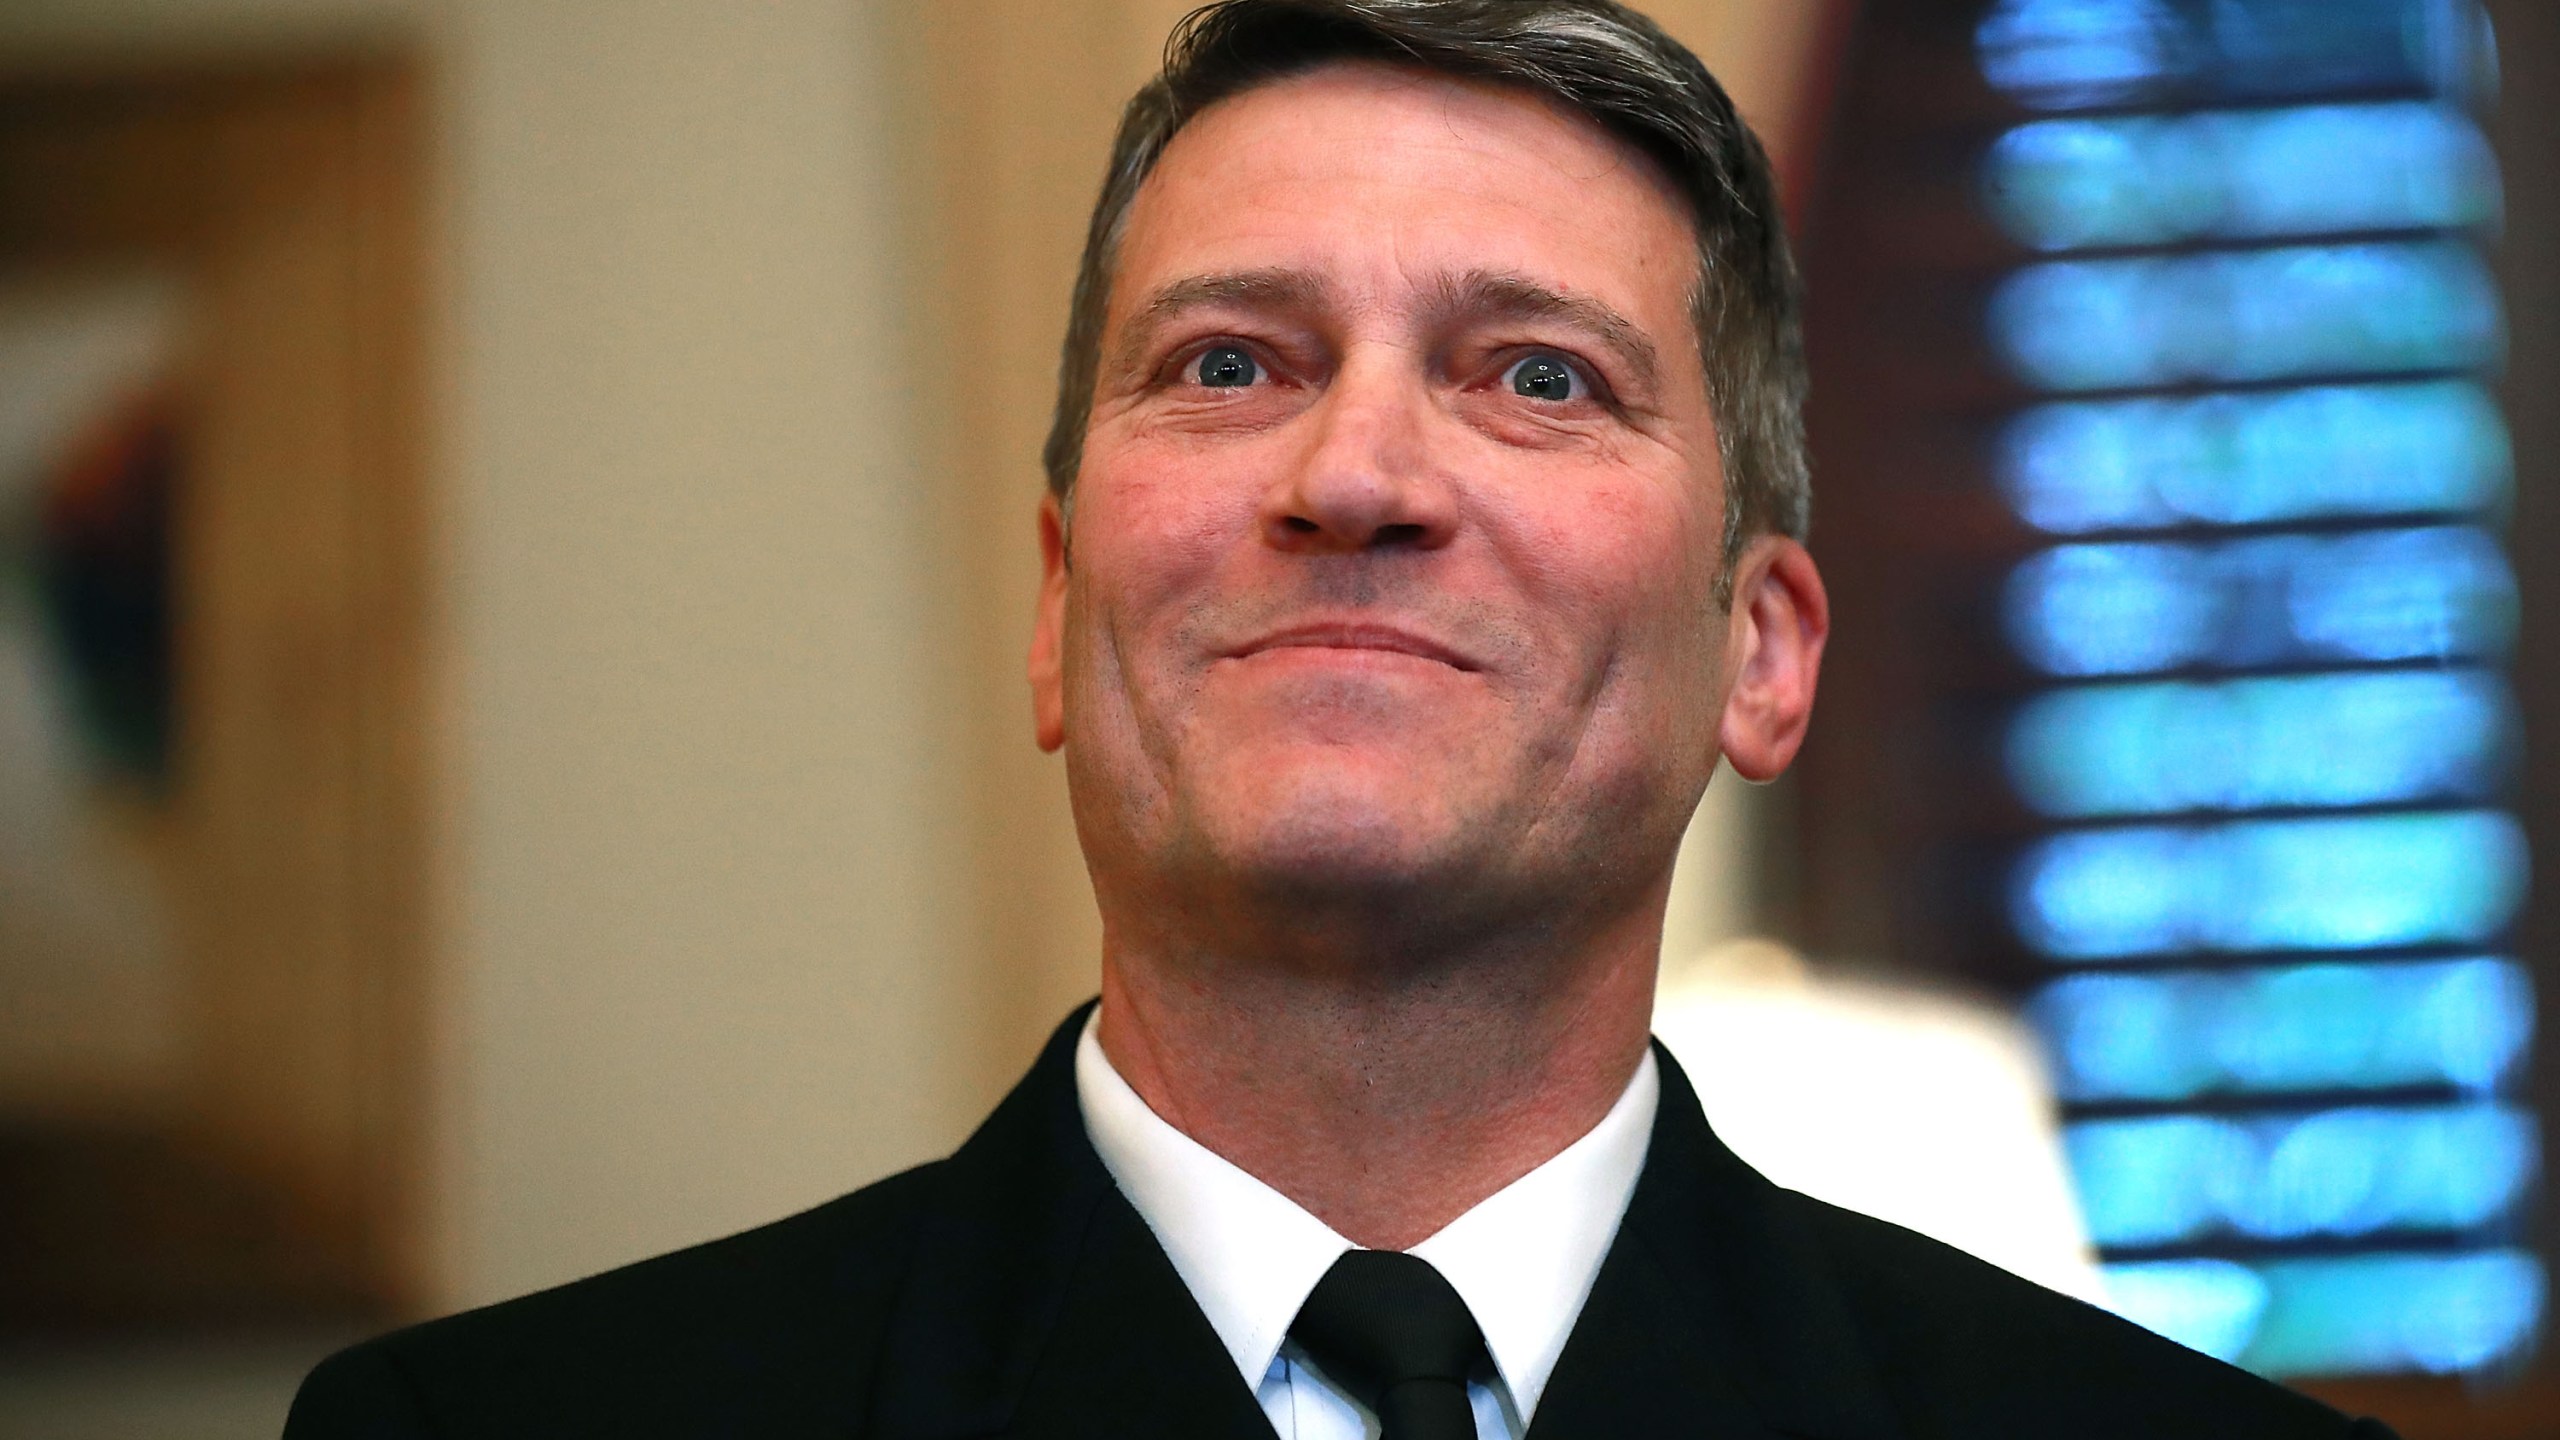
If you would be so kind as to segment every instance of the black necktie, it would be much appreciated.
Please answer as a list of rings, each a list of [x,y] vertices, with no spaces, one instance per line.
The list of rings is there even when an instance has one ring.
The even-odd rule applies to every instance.
[[[1382,1424],[1381,1440],[1476,1440],[1474,1416],[1467,1392],[1468,1376],[1485,1349],[1481,1332],[1461,1297],[1429,1262],[1402,1252],[1354,1250],[1341,1256],[1311,1292],[1288,1333],[1326,1375],[1372,1411]]]

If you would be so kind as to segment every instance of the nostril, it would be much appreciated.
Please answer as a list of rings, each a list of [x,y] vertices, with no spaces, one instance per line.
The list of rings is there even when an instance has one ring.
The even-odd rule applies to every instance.
[[[1380,526],[1372,538],[1373,545],[1383,547],[1419,546],[1425,538],[1425,527],[1417,523],[1397,523]]]
[[[1305,535],[1318,533],[1322,527],[1315,521],[1302,516],[1291,515],[1284,517],[1282,523],[1285,529],[1294,534]]]

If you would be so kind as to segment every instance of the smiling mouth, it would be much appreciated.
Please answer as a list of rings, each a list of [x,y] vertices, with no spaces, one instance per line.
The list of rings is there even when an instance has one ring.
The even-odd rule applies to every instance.
[[[1435,641],[1393,627],[1370,624],[1325,624],[1294,627],[1262,636],[1229,652],[1228,658],[1240,659],[1281,650],[1314,649],[1401,655],[1442,664],[1465,673],[1481,668],[1468,658]]]

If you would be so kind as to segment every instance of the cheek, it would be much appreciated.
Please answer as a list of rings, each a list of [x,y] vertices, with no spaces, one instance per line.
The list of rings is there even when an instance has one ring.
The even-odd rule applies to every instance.
[[[1704,562],[1715,542],[1675,481],[1634,477],[1612,483],[1562,484],[1551,480],[1506,491],[1514,498],[1496,528],[1507,536],[1511,567],[1529,591],[1533,608],[1558,619],[1549,639],[1588,644],[1594,684],[1605,687],[1614,672],[1636,661],[1646,670],[1679,657],[1656,653],[1666,648],[1691,649],[1711,608],[1713,568]]]
[[[1571,502],[1531,507],[1514,533],[1522,550],[1515,570],[1533,590],[1532,608],[1554,623],[1543,642],[1557,668],[1555,759],[1572,769],[1601,809],[1649,812],[1665,794],[1682,789],[1702,755],[1711,755],[1720,700],[1719,672],[1723,628],[1713,602],[1714,550],[1720,530],[1668,480],[1658,484],[1592,485],[1573,494]]]
[[[1088,465],[1081,478],[1074,523],[1073,567],[1070,574],[1078,649],[1110,651],[1108,663],[1123,669],[1168,639],[1177,629],[1252,516],[1251,500],[1234,485],[1219,485],[1196,464],[1184,464],[1158,446],[1126,446],[1105,466]]]

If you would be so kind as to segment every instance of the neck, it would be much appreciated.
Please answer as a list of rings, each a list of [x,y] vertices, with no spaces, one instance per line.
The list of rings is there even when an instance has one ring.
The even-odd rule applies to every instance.
[[[1200,1143],[1277,1189],[1354,1243],[1374,1249],[1407,1249],[1586,1134],[1621,1097],[1647,1045],[1661,921],[1659,900],[1576,944],[1493,945],[1416,970],[1354,952],[1318,966],[1227,954],[1208,946],[1141,943],[1106,923],[1099,1041],[1114,1067],[1156,1113]]]

